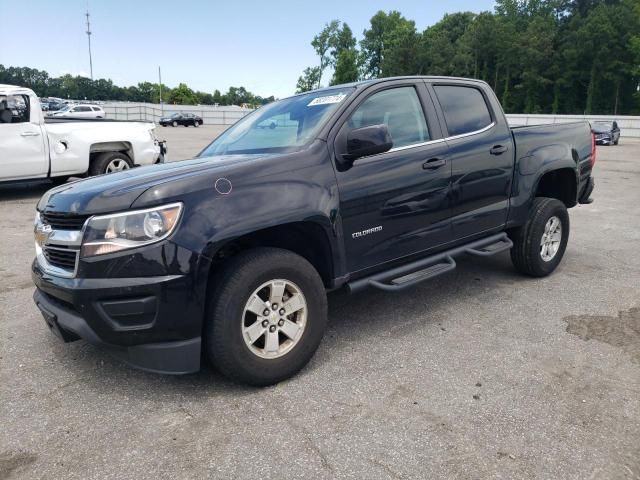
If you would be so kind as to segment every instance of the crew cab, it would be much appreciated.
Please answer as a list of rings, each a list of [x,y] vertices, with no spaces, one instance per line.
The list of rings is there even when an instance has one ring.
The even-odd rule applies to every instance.
[[[32,90],[9,85],[0,85],[0,143],[2,150],[0,157],[0,182],[6,182],[50,178],[57,182],[64,182],[68,177],[88,174],[95,175],[128,169],[134,166],[147,165],[164,162],[167,145],[156,138],[153,123],[104,121],[98,120],[71,120],[45,119],[38,98]]]
[[[327,291],[342,288],[354,293],[370,287],[393,293],[453,270],[460,255],[489,256],[509,251],[516,270],[538,278],[554,272],[564,255],[569,236],[568,209],[591,201],[595,147],[588,122],[510,128],[492,88],[482,81],[443,77],[397,77],[336,86],[273,102],[249,114],[218,137],[193,160],[82,180],[48,191],[38,203],[35,224],[36,256],[31,269],[36,288],[34,299],[49,328],[66,342],[82,338],[106,347],[132,365],[150,371],[179,374],[197,371],[205,357],[231,379],[254,385],[269,385],[294,375],[309,361],[320,343],[327,323]]]

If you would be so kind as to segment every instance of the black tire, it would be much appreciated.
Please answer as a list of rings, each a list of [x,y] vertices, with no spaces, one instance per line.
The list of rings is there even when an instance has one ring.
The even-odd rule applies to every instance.
[[[213,278],[209,296],[204,336],[207,355],[214,366],[227,377],[237,382],[258,386],[265,386],[277,383],[292,376],[302,369],[312,357],[321,342],[327,323],[327,300],[323,282],[314,267],[304,258],[289,251],[275,248],[256,248],[242,253],[231,259]],[[282,279],[296,283],[306,299],[307,313],[306,323],[302,335],[292,349],[280,357],[269,359],[262,358],[250,350],[243,337],[242,326],[245,305],[255,290],[265,283],[275,279]]]
[[[524,226],[512,231],[510,235],[514,245],[511,251],[511,258],[515,269],[524,274],[536,277],[545,277],[554,271],[561,261],[565,251],[569,236],[570,225],[568,212],[565,205],[557,199],[542,197],[536,197],[532,204],[527,222]],[[547,222],[554,216],[560,220],[562,230],[559,247],[553,258],[547,261],[542,259],[541,242]]]
[[[54,186],[58,186],[63,184],[67,182],[69,178],[68,176],[64,176],[60,177],[55,177],[51,178],[51,180]]]
[[[125,153],[119,152],[105,152],[98,155],[91,161],[89,169],[89,175],[92,176],[99,175],[107,173],[107,168],[113,160],[121,160],[125,162],[128,166],[128,168],[132,168],[133,164],[131,160]]]
[[[200,126],[198,125],[200,125],[198,121],[194,121],[194,127],[196,127],[196,128]]]
[[[177,121],[173,121],[172,124],[173,127],[177,127],[178,126],[178,122]]]

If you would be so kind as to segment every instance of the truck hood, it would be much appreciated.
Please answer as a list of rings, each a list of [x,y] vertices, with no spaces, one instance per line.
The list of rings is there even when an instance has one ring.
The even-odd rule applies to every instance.
[[[170,183],[181,182],[197,177],[199,182],[210,176],[213,182],[236,168],[241,164],[246,165],[274,155],[236,155],[209,157],[158,165],[147,166],[71,182],[52,189],[44,194],[37,207],[39,211],[67,213],[81,215],[89,215],[122,211],[131,208],[136,199],[149,189]]]

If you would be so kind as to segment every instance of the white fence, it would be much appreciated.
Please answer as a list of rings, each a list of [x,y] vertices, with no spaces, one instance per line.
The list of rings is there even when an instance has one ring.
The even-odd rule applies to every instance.
[[[533,125],[541,124],[574,122],[579,120],[596,121],[616,121],[621,131],[621,137],[640,137],[640,116],[614,116],[592,115],[587,116],[581,115],[547,115],[541,114],[537,115],[517,114],[507,114],[506,116],[508,121],[511,126]]]
[[[143,103],[114,103],[116,102],[102,105],[107,118],[119,120],[142,121],[158,122],[161,117],[170,115],[175,112],[192,113],[201,117],[205,125],[229,125],[233,124],[253,110],[232,106],[223,106],[201,105],[197,106],[189,105],[166,105]]]
[[[254,110],[233,106],[220,106],[202,105],[198,106],[178,105],[165,105],[142,103],[112,102],[103,105],[107,118],[119,120],[137,120],[157,122],[163,116],[168,116],[175,112],[193,113],[202,117],[205,124],[210,125],[231,125]],[[640,116],[566,115],[524,114],[506,114],[507,120],[511,126],[531,125],[555,123],[565,123],[579,120],[596,121],[609,121],[616,120],[621,130],[621,137],[635,137],[640,138]]]

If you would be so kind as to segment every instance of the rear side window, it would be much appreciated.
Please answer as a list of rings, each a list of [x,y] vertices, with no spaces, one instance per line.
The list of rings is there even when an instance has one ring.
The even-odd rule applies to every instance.
[[[481,130],[492,123],[491,116],[485,100],[480,90],[472,87],[444,85],[435,85],[434,89],[443,111],[449,135],[454,136]]]

